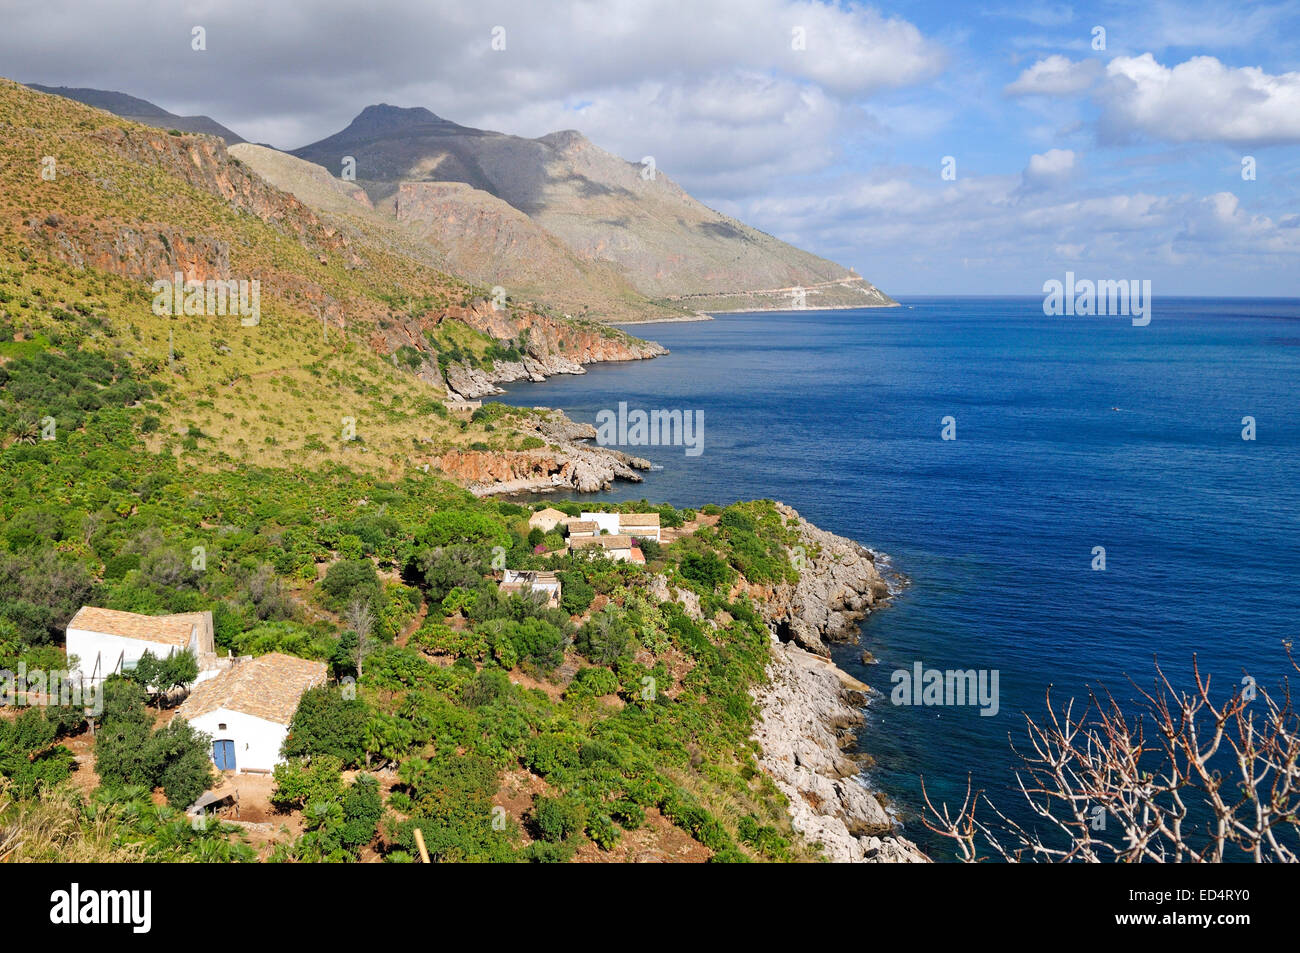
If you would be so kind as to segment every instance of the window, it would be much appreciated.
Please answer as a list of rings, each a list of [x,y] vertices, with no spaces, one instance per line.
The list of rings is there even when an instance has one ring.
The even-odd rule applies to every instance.
[[[220,731],[221,730],[227,730],[227,726],[226,723],[219,723],[218,727]]]

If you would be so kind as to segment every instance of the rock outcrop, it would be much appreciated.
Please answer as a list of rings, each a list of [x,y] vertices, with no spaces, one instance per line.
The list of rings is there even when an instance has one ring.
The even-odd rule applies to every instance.
[[[827,858],[839,862],[925,862],[929,859],[912,843],[896,833],[893,819],[861,779],[858,764],[844,754],[841,746],[864,720],[859,706],[865,703],[868,686],[853,679],[831,663],[792,644],[773,643],[767,683],[753,692],[762,714],[753,734],[763,751],[760,763],[788,799],[792,825],[810,844],[820,843]]]
[[[637,471],[650,469],[649,461],[614,450],[591,446],[584,442],[595,438],[596,432],[591,425],[574,422],[558,411],[538,411],[515,422],[513,426],[521,432],[534,434],[547,443],[547,448],[529,451],[455,450],[446,452],[434,462],[438,468],[479,496],[497,493],[541,492],[559,489],[574,489],[580,492],[594,492],[610,488],[616,478],[640,483],[643,478]]]
[[[789,800],[792,825],[810,844],[820,844],[829,860],[844,862],[925,862],[929,860],[914,844],[897,834],[895,821],[863,781],[858,764],[843,752],[854,742],[871,689],[830,662],[826,641],[855,639],[857,623],[888,596],[889,586],[877,566],[876,554],[855,542],[814,527],[789,506],[777,505],[784,518],[796,521],[800,541],[791,554],[800,570],[799,584],[779,586],[762,599],[763,613],[773,636],[767,683],[752,691],[761,713],[753,735],[763,749],[760,763]]]
[[[889,594],[889,584],[876,566],[877,555],[855,541],[824,531],[805,520],[793,509],[778,502],[777,509],[787,520],[796,520],[800,541],[790,555],[801,575],[796,586],[784,584],[776,588],[769,602],[774,607],[771,622],[780,641],[791,641],[814,654],[829,657],[827,642],[855,641],[857,637],[857,623]]]

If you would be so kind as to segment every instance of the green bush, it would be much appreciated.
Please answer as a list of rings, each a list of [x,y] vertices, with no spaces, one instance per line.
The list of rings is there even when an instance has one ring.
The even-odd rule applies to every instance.
[[[561,796],[557,797],[537,796],[534,800],[532,812],[532,824],[541,838],[552,843],[563,841],[582,831],[587,821],[587,809],[577,798]]]
[[[283,755],[287,758],[326,755],[337,757],[344,766],[356,766],[365,759],[365,732],[370,713],[367,705],[359,699],[345,699],[335,687],[319,686],[304,693],[291,721],[289,731],[282,748]]]

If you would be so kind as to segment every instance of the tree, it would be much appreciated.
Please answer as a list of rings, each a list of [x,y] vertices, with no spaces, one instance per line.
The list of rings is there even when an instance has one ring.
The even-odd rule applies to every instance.
[[[49,718],[44,710],[39,708],[27,708],[15,720],[0,719],[0,775],[10,780],[18,797],[29,797],[42,785],[52,785],[68,777],[75,762],[70,750],[55,742],[60,734],[58,720]]]
[[[148,759],[151,763],[153,785],[162,787],[170,804],[176,807],[184,807],[193,803],[209,786],[213,777],[213,768],[209,756],[211,736],[197,730],[182,718],[174,718],[171,723],[155,732],[149,741]]]
[[[423,549],[415,555],[408,566],[408,572],[418,580],[422,580],[430,602],[441,602],[451,590],[457,587],[472,589],[482,581],[486,566],[486,559],[483,551],[469,546],[447,546],[434,549]]]
[[[582,574],[574,571],[563,571],[558,574],[561,582],[562,595],[561,604],[564,611],[570,615],[577,615],[587,610],[594,598],[595,591]]]
[[[626,622],[613,611],[609,609],[594,615],[579,630],[575,643],[577,649],[586,657],[597,664],[612,667],[622,659],[630,657],[632,637]]]
[[[985,794],[968,789],[959,810],[934,806],[925,793],[929,829],[953,841],[961,859],[970,862],[987,853],[1009,861],[1219,862],[1237,860],[1300,862],[1300,769],[1300,720],[1285,690],[1278,698],[1246,678],[1225,702],[1216,704],[1193,656],[1195,691],[1175,691],[1157,664],[1153,690],[1140,689],[1137,717],[1126,711],[1109,692],[1091,696],[1083,713],[1075,715],[1073,700],[1054,708],[1048,693],[1046,719],[1041,723],[1026,715],[1031,752],[1020,755],[1024,768],[1016,778],[1032,813],[1045,824],[1046,834],[1011,821]],[[990,821],[976,815],[982,806],[992,811]]]
[[[374,564],[369,559],[358,559],[342,560],[331,565],[320,585],[333,606],[345,606],[354,601],[360,600],[369,601],[379,592],[379,582]]]
[[[133,668],[125,673],[125,677],[141,686],[149,695],[152,702],[178,688],[191,684],[197,679],[199,672],[197,658],[192,651],[178,652],[159,658],[147,649]]]
[[[344,699],[337,689],[325,686],[310,689],[303,695],[293,717],[283,748],[284,757],[315,756],[325,754],[337,757],[344,766],[354,767],[364,761],[366,728],[370,715],[369,707],[358,699]]]
[[[351,848],[361,847],[373,840],[383,808],[378,782],[374,776],[367,774],[359,774],[344,795],[342,804],[344,825],[340,836],[344,845]]]
[[[162,786],[172,806],[188,806],[205,790],[212,777],[208,755],[211,737],[196,730],[183,719],[176,719],[155,733],[151,731],[152,719],[144,707],[145,691],[139,684],[126,678],[112,677],[104,683],[104,708],[95,743],[96,770],[105,785],[117,788],[139,785],[149,788]]]
[[[145,709],[145,694],[143,688],[128,679],[114,676],[103,682],[103,710],[95,738],[96,771],[104,784],[117,787],[132,785],[153,786],[153,767],[148,750],[151,720]]]
[[[362,676],[364,659],[373,647],[373,639],[371,635],[374,622],[374,615],[369,602],[358,599],[350,603],[345,613],[345,621],[348,630],[356,635],[356,663],[355,667],[358,679]]]

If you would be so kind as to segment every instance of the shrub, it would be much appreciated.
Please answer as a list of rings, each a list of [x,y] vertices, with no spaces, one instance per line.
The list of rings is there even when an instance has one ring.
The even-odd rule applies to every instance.
[[[355,766],[363,761],[365,753],[364,742],[366,725],[369,719],[369,709],[363,701],[344,699],[338,690],[327,686],[321,686],[307,690],[302,697],[290,725],[289,733],[283,744],[282,753],[287,757],[330,755],[338,758],[344,766]]]
[[[532,814],[533,825],[542,839],[553,843],[563,841],[581,831],[586,824],[587,816],[585,805],[575,798],[566,796],[553,797],[539,796],[534,799]]]
[[[368,558],[342,560],[330,566],[321,584],[321,588],[326,594],[332,606],[336,608],[344,606],[358,600],[368,601],[379,593],[379,579],[374,565]]]
[[[577,615],[587,610],[595,596],[595,590],[586,580],[582,573],[574,571],[562,571],[557,574],[561,584],[561,604],[564,611],[570,615]]]
[[[684,556],[680,564],[680,572],[683,577],[710,592],[715,591],[720,585],[730,582],[733,574],[729,567],[715,552],[689,553]]]

